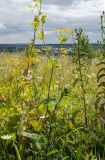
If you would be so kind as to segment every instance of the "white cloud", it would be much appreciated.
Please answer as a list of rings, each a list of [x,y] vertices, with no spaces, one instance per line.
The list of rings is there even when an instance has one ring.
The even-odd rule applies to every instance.
[[[2,23],[0,23],[0,29],[6,29],[6,26]]]
[[[64,7],[66,6],[61,7],[60,5],[51,5],[45,6],[44,10],[49,16],[52,15],[54,17],[59,17],[57,16],[64,18],[77,18],[92,17],[96,17],[100,15],[103,10],[105,10],[105,0],[95,0],[87,1],[82,0],[78,1],[73,1],[75,2],[71,5]]]
[[[53,29],[57,27],[60,28],[68,27],[72,29],[82,27],[88,34],[91,33],[91,41],[93,41],[93,36],[98,37],[98,34],[97,34],[99,26],[98,25],[99,17],[102,11],[105,10],[105,0],[55,0],[44,0],[43,11],[47,13],[47,22],[45,27],[46,33],[46,39],[47,43],[56,43],[57,37]],[[0,43],[20,43],[29,42],[30,39],[33,34],[32,32],[32,28],[28,23],[31,18],[33,18],[33,14],[29,11],[28,6],[31,4],[32,0],[1,0],[0,3]]]

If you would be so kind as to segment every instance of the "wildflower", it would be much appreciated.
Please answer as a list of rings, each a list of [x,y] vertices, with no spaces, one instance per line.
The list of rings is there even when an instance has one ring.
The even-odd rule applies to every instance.
[[[3,138],[1,139],[8,140],[12,138],[12,136],[10,135],[4,135],[0,137]]]

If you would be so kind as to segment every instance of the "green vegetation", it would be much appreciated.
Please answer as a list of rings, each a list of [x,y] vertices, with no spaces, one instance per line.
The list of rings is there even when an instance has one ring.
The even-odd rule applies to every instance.
[[[67,41],[67,35],[72,36],[74,44],[73,45],[73,56],[69,55],[67,49],[61,47],[57,56],[52,55],[52,48],[47,48],[45,45],[44,52],[45,54],[40,50],[35,47],[35,43],[37,36],[45,44],[44,37],[44,25],[46,21],[46,15],[41,12],[42,4],[42,0],[34,1],[34,5],[29,7],[37,10],[37,14],[31,24],[33,25],[34,35],[27,49],[19,54],[0,53],[0,112],[0,160],[105,160],[105,62],[104,58],[105,54],[105,32],[104,28],[105,14],[103,11],[101,18],[102,41],[100,43],[100,48],[94,50],[90,45],[88,37],[83,33],[82,29],[72,31],[66,28],[62,29],[56,29],[61,45]],[[41,31],[39,32],[40,27]]]

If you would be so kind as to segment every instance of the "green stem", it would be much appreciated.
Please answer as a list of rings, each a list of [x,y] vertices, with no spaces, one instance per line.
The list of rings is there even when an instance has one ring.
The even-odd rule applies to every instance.
[[[78,37],[78,61],[79,69],[80,79],[82,91],[83,98],[84,110],[85,124],[86,128],[87,126],[87,108],[86,105],[87,107],[86,102],[86,97],[85,86],[84,85],[82,72],[81,67],[81,61],[80,48],[79,50],[80,42]]]

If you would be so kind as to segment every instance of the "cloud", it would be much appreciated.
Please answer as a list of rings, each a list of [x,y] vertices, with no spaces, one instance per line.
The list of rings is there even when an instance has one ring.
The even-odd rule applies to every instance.
[[[56,33],[53,29],[56,28],[62,28],[67,27],[73,29],[81,27],[84,29],[85,33],[89,34],[91,41],[94,41],[94,36],[96,41],[97,38],[98,40],[99,32],[99,26],[98,21],[99,23],[99,17],[102,11],[105,10],[105,0],[64,0],[44,0],[43,9],[43,13],[44,11],[47,15],[47,22],[45,26],[46,34],[46,43],[57,43],[58,39]],[[29,42],[33,35],[32,27],[30,26],[28,22],[33,18],[33,14],[30,11],[28,7],[31,4],[32,0],[2,0],[4,1],[0,1],[0,43],[20,43]]]
[[[66,1],[62,0],[44,0],[44,4],[48,5],[51,4],[49,5],[54,5],[65,6],[70,5],[75,1],[77,0],[64,0]]]
[[[2,23],[0,23],[0,29],[6,29],[6,26]]]
[[[50,4],[51,5],[45,5],[44,11],[47,12],[48,15],[53,15],[53,17],[55,16],[59,17],[57,16],[64,18],[77,18],[86,17],[84,18],[89,17],[95,17],[99,16],[100,13],[104,10],[105,10],[105,1],[103,0],[87,0],[83,1],[85,0],[76,1],[74,0],[74,2],[70,5],[65,6],[67,7],[63,6],[60,5],[62,4],[58,5],[54,5]],[[62,9],[61,11],[61,6],[62,8]]]

